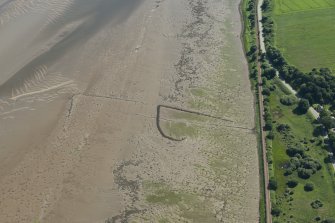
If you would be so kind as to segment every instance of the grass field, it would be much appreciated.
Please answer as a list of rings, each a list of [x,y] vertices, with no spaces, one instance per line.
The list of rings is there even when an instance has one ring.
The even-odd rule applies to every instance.
[[[335,1],[333,0],[275,0],[276,7],[275,9],[275,13],[278,14],[282,14],[296,12],[306,11],[320,9],[335,7]]]
[[[290,64],[294,65],[306,72],[311,70],[313,68],[328,67],[335,72],[335,0],[274,0],[275,4],[274,12],[275,30],[275,39],[277,47],[279,47],[283,54]]]
[[[285,106],[280,103],[280,97],[285,94],[278,86],[275,92],[270,95],[270,107],[274,122],[277,124],[288,124],[291,128],[291,132],[295,139],[288,140],[275,129],[275,138],[272,142],[272,153],[273,163],[271,172],[278,182],[278,188],[276,192],[272,194],[272,201],[277,202],[283,213],[279,217],[273,219],[281,222],[314,222],[316,217],[319,216],[323,219],[330,217],[335,217],[335,204],[334,199],[335,195],[334,186],[334,172],[329,164],[324,163],[324,159],[327,155],[327,152],[319,146],[317,142],[310,141],[313,137],[313,131],[312,120],[306,115],[297,115],[292,112],[295,106]],[[310,149],[306,153],[319,161],[322,165],[322,169],[315,174],[310,178],[306,180],[299,178],[296,173],[288,176],[284,176],[284,166],[288,163],[290,159],[286,152],[287,145],[292,144],[301,144]],[[323,208],[315,209],[311,208],[311,202],[317,199],[321,200],[323,204]],[[289,180],[296,180],[299,182],[297,187],[289,190],[286,184]],[[303,191],[305,183],[313,183],[315,187],[314,191],[310,192]],[[293,192],[293,194],[288,195],[288,190]]]

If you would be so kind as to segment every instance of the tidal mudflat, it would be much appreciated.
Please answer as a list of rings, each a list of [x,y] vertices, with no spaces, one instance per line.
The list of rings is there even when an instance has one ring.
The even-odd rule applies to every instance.
[[[94,0],[28,0],[0,1],[0,163],[0,220],[5,223],[14,222],[80,223],[109,222],[258,222],[259,186],[257,147],[254,117],[254,101],[248,77],[248,71],[240,38],[241,24],[237,1],[229,0]]]

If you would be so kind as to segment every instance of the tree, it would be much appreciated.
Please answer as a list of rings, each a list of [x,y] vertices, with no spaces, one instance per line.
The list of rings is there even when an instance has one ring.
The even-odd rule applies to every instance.
[[[326,130],[324,126],[324,125],[317,124],[319,125],[315,125],[313,132],[313,135],[316,136],[322,136],[326,135]]]
[[[329,115],[330,114],[324,113],[322,112],[320,115],[320,117],[319,122],[328,130],[335,127],[335,122],[334,118]]]
[[[304,187],[304,190],[307,192],[313,191],[314,189],[314,185],[311,183],[306,183]]]
[[[270,1],[269,0],[265,0],[262,5],[261,7],[263,11],[264,10],[265,11],[269,9],[270,3]]]
[[[301,99],[298,104],[297,108],[296,108],[298,112],[303,113],[301,114],[305,114],[308,110],[310,106],[309,101],[306,99]]]
[[[299,183],[295,180],[289,180],[287,183],[288,187],[293,188],[297,186],[298,184]]]
[[[277,181],[273,178],[272,177],[269,181],[269,183],[268,188],[271,190],[275,190],[273,191],[277,190],[278,186],[278,185]]]
[[[270,80],[271,79],[273,79],[276,75],[276,70],[273,68],[268,68],[263,70],[263,74],[266,78]]]
[[[330,132],[328,135],[328,139],[329,145],[333,148],[335,148],[335,133],[334,132]]]
[[[313,170],[309,169],[302,168],[298,168],[298,176],[303,179],[307,179],[311,177],[310,176],[313,174]]]

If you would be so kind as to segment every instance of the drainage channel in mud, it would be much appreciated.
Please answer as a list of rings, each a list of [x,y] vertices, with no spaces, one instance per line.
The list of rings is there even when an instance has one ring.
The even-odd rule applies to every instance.
[[[141,180],[139,176],[136,176],[136,179],[130,180],[128,180],[124,174],[124,170],[126,167],[133,166],[137,167],[141,162],[140,161],[136,161],[128,160],[129,161],[124,161],[116,167],[113,171],[114,176],[114,180],[120,191],[127,192],[130,198],[130,203],[120,214],[113,216],[113,217],[106,220],[105,223],[125,223],[129,222],[130,217],[134,215],[146,212],[146,209],[139,209],[135,207],[135,202],[139,200],[139,197],[138,192],[140,188],[140,184],[139,181]]]

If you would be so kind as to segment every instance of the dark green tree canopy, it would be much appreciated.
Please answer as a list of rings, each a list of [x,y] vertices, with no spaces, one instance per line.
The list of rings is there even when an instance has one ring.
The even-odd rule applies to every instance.
[[[306,99],[301,99],[298,104],[297,109],[300,113],[304,113],[303,114],[307,112],[310,106],[309,101]]]

